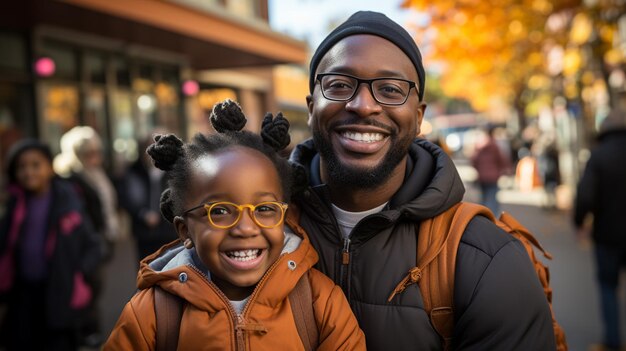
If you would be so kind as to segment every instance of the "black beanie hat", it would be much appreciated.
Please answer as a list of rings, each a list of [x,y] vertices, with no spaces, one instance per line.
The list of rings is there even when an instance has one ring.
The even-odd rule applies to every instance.
[[[409,58],[417,70],[418,78],[418,93],[421,102],[424,94],[425,75],[420,52],[414,40],[404,28],[381,13],[369,11],[359,11],[350,16],[347,20],[331,32],[322,42],[318,47],[313,56],[310,63],[310,75],[309,82],[310,94],[314,90],[316,70],[323,56],[338,42],[346,37],[359,34],[369,34],[381,37],[390,41],[401,49]]]

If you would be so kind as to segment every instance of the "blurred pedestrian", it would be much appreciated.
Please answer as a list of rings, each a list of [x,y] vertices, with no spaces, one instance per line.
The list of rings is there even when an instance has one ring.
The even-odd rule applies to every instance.
[[[624,215],[626,211],[626,155],[626,113],[615,109],[603,122],[598,135],[599,143],[592,152],[577,188],[577,194],[575,202],[574,223],[578,231],[579,240],[583,240],[590,235],[587,223],[587,215],[592,215],[593,221],[591,236],[593,240],[596,262],[596,273],[600,292],[602,317],[604,329],[603,344],[596,350],[619,350],[622,345],[620,334],[619,307],[617,293],[621,270],[626,259],[626,231],[624,227]]]
[[[139,143],[139,157],[128,169],[121,179],[119,188],[120,200],[120,205],[127,210],[131,218],[131,232],[136,240],[136,244],[138,261],[153,253],[165,244],[177,239],[177,235],[172,225],[163,219],[160,212],[160,196],[167,187],[167,180],[164,172],[155,167],[146,151],[152,141],[151,136],[146,138]]]
[[[51,153],[48,146],[36,140],[26,139],[15,144],[8,153],[9,200],[6,213],[0,222],[0,294],[8,307],[2,330],[2,340],[8,350],[76,350],[78,346],[77,329],[80,315],[91,299],[91,290],[84,280],[84,276],[91,274],[97,266],[100,259],[100,246],[87,216],[83,213],[80,200],[69,183],[57,177],[53,170]]]
[[[486,206],[498,217],[500,213],[500,205],[497,199],[497,194],[499,190],[498,182],[499,178],[509,170],[511,166],[509,157],[501,150],[496,141],[494,135],[496,129],[495,126],[489,126],[485,129],[486,137],[478,146],[475,152],[471,157],[472,166],[476,169],[478,176],[477,180],[481,191],[481,203]]]
[[[104,263],[110,260],[114,249],[114,243],[120,235],[120,224],[117,209],[117,193],[104,168],[104,152],[101,139],[93,128],[86,126],[77,126],[65,133],[61,138],[61,154],[55,158],[55,167],[71,181],[82,199],[86,211],[100,236],[101,247],[106,260],[90,275],[86,277],[89,284],[92,288],[94,296],[85,316],[82,331],[82,344],[92,347],[97,347],[104,341],[104,337],[101,333],[100,320],[100,313],[98,304],[103,288]]]
[[[542,206],[544,209],[553,210],[557,208],[557,198],[556,191],[561,182],[561,178],[559,160],[559,152],[555,140],[552,138],[542,140],[542,142],[537,144],[541,148],[538,152],[538,169],[544,189],[544,199]]]

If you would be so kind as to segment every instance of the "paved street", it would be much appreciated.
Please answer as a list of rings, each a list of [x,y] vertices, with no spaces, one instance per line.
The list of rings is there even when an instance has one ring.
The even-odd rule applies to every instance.
[[[601,339],[601,332],[598,298],[594,279],[591,247],[580,247],[575,240],[568,211],[543,211],[538,204],[540,193],[522,193],[511,190],[504,190],[499,194],[504,210],[512,214],[534,232],[542,244],[555,257],[549,264],[551,275],[551,282],[554,292],[554,307],[557,319],[564,328],[571,351],[586,351],[588,345],[597,342]],[[104,331],[110,331],[125,303],[135,291],[136,266],[134,260],[134,249],[132,240],[126,239],[118,244],[115,257],[108,267],[107,272],[108,283],[101,302]],[[476,201],[478,197],[477,190],[467,183],[466,201]],[[460,166],[461,173],[465,175],[467,170]],[[619,295],[625,297],[626,292]]]

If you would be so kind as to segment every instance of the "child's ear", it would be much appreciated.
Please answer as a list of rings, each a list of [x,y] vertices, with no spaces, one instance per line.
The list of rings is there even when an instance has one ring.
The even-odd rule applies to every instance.
[[[184,242],[184,240],[190,238],[188,231],[188,227],[185,220],[180,216],[176,216],[173,223],[175,227],[177,233],[180,239]]]

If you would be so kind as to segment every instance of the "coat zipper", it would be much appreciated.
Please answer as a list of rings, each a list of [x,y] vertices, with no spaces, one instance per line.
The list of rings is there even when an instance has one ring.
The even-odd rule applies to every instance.
[[[279,263],[286,254],[287,253],[282,253],[279,257],[270,267],[265,273],[257,284],[255,288],[249,298],[241,314],[242,316],[246,316],[252,301],[255,299],[258,292],[262,287],[269,277],[273,270],[277,267]]]
[[[204,280],[208,285],[218,296],[226,305],[230,316],[233,321],[233,328],[235,331],[235,344],[237,350],[245,350],[245,346],[243,334],[243,331],[237,328],[237,325],[241,323],[241,317],[237,315],[236,311],[235,311],[228,298],[209,278],[206,274],[202,272],[193,265],[191,263],[186,265],[206,279]]]
[[[244,332],[241,328],[237,328],[238,325],[243,324],[245,320],[244,316],[246,316],[253,300],[254,300],[259,290],[279,263],[285,254],[283,253],[269,268],[260,280],[250,296],[241,314],[237,314],[226,295],[209,279],[207,275],[202,272],[194,266],[190,264],[187,265],[206,279],[205,280],[227,306],[229,311],[230,311],[231,317],[236,316],[236,318],[233,318],[234,324],[236,347],[237,350],[245,350],[245,339]]]

